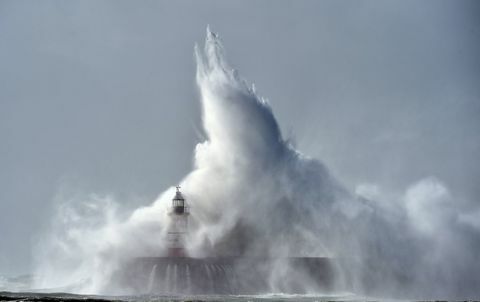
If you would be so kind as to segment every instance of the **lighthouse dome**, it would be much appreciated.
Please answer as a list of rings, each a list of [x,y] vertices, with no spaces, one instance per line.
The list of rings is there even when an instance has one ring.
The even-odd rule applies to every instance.
[[[184,198],[181,192],[179,191],[177,191],[173,199],[176,200],[184,200]]]

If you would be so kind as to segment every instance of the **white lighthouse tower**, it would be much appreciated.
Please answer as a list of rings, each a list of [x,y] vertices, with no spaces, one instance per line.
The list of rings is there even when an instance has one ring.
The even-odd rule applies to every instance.
[[[186,254],[184,245],[186,237],[188,230],[188,221],[189,211],[184,198],[180,190],[180,186],[176,186],[176,193],[172,201],[172,205],[169,212],[169,216],[171,217],[170,227],[168,233],[168,242],[169,240],[168,255],[170,257],[186,257]]]

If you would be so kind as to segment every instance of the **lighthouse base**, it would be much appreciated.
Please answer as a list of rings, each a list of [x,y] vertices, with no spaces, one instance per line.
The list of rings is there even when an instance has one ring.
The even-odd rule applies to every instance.
[[[131,293],[140,294],[188,295],[195,294],[254,294],[272,292],[295,293],[305,293],[315,291],[327,292],[333,288],[333,281],[335,277],[335,264],[332,259],[319,257],[309,258],[305,257],[289,258],[257,258],[235,257],[205,258],[173,257],[147,257],[143,258],[135,258],[124,266],[116,275],[117,285]]]

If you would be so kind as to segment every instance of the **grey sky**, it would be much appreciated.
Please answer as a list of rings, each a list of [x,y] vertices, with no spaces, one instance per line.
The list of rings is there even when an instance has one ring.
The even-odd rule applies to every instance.
[[[129,206],[148,203],[168,186],[174,184],[190,170],[194,145],[199,141],[200,113],[194,79],[193,44],[203,40],[207,23],[222,36],[230,62],[269,100],[285,135],[291,136],[301,151],[324,161],[338,178],[351,188],[368,181],[396,193],[425,176],[436,176],[444,182],[458,201],[458,207],[478,207],[480,168],[478,157],[480,148],[480,3],[465,1],[249,1],[0,1],[0,273],[15,274],[30,271],[32,245],[51,218],[55,198],[61,190],[69,194],[110,193]]]

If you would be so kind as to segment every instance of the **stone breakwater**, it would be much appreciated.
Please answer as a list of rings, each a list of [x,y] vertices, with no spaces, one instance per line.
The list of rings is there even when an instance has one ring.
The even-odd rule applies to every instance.
[[[325,292],[333,289],[336,271],[334,262],[331,258],[315,257],[267,258],[228,257],[195,258],[183,257],[146,257],[133,259],[120,268],[115,275],[114,283],[129,292],[140,294],[209,294],[234,295],[276,292],[290,293]]]

